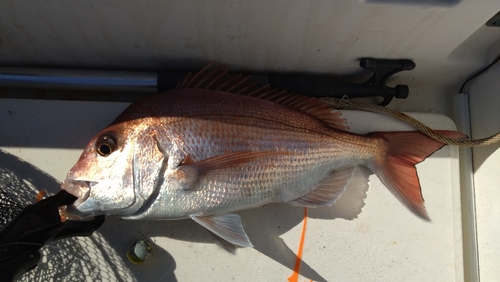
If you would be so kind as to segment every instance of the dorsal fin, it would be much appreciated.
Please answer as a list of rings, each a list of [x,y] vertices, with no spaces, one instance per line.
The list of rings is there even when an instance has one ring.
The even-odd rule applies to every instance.
[[[326,104],[316,98],[299,95],[285,90],[280,90],[273,88],[268,84],[263,86],[257,82],[250,81],[251,76],[243,76],[242,74],[234,75],[228,74],[228,70],[222,65],[216,67],[212,69],[212,62],[194,75],[189,74],[186,78],[179,82],[176,88],[181,89],[191,88],[206,89],[245,95],[274,102],[303,112],[316,117],[330,125],[331,127],[342,130],[349,130],[345,119],[341,117],[341,113],[337,111],[333,112]]]

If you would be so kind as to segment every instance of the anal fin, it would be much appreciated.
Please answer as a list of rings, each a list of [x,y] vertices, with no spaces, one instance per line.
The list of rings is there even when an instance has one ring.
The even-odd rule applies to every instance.
[[[223,215],[199,216],[192,215],[191,218],[214,235],[215,236],[210,236],[217,244],[230,252],[234,252],[234,245],[244,247],[253,247],[246,233],[243,228],[239,215],[235,214],[221,214]]]
[[[356,169],[356,166],[334,171],[329,177],[324,180],[309,193],[299,198],[289,202],[288,203],[293,205],[307,207],[315,207],[319,205],[328,206],[332,205],[341,195],[345,190],[353,176]]]

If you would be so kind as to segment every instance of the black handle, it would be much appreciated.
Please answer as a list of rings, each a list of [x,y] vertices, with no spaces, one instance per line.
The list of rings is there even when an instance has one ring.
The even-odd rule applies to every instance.
[[[261,81],[265,81],[271,84],[271,86],[313,97],[328,97],[341,98],[344,96],[351,98],[376,97],[382,97],[383,101],[379,105],[385,106],[391,102],[393,98],[403,99],[408,97],[409,89],[408,85],[397,85],[393,88],[386,85],[387,80],[393,75],[402,71],[415,69],[415,64],[413,61],[404,59],[395,60],[389,59],[381,59],[365,58],[360,60],[360,66],[371,71],[373,75],[365,82],[361,84],[342,81],[330,77],[306,74],[269,74],[266,79],[259,75]],[[166,91],[174,88],[189,72],[183,72],[167,71],[158,73],[158,92]]]

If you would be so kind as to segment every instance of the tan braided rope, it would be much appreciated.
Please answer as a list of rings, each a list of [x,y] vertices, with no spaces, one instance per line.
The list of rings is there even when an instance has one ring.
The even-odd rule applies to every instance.
[[[321,98],[324,102],[336,108],[341,108],[348,107],[356,109],[378,113],[386,115],[400,120],[412,126],[432,138],[445,144],[466,147],[473,147],[486,146],[500,141],[500,132],[488,137],[474,140],[464,139],[456,139],[445,136],[435,131],[413,118],[403,113],[383,107],[378,105],[358,102],[353,101],[347,98],[338,99],[336,98]]]

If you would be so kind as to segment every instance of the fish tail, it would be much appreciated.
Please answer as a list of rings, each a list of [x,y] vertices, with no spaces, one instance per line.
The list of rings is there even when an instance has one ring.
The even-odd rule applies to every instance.
[[[444,144],[429,137],[418,131],[410,131],[408,132],[376,132],[368,134],[368,136],[377,138],[381,143],[380,149],[386,151],[374,158],[374,162],[369,167],[378,177],[385,186],[407,207],[418,216],[425,220],[430,220],[425,209],[418,176],[415,165],[421,162],[445,145]],[[461,133],[453,131],[437,131],[446,136],[454,138],[463,138],[467,137]]]

